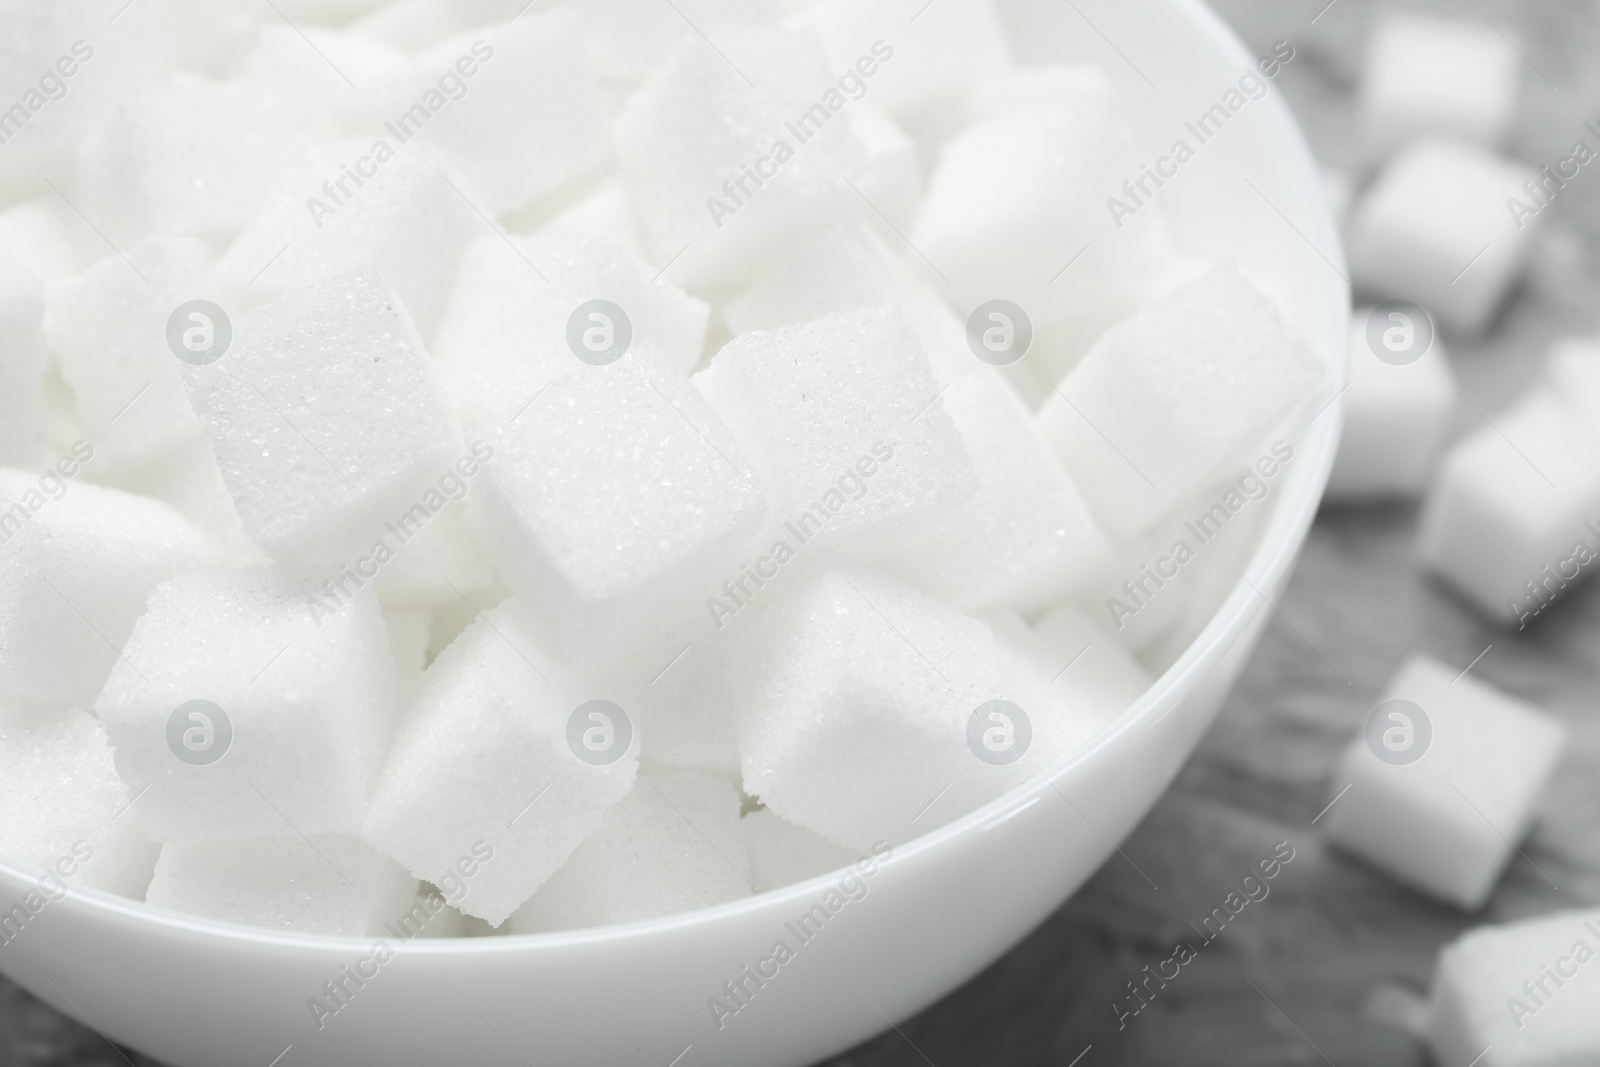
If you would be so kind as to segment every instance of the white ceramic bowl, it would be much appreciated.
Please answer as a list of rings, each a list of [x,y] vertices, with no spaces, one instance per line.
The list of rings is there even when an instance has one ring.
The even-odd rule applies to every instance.
[[[1314,422],[1275,497],[1276,509],[1243,581],[1193,646],[1126,715],[1051,774],[902,848],[803,946],[786,928],[821,899],[837,878],[822,878],[725,906],[651,922],[567,934],[407,943],[318,1030],[307,1000],[373,950],[371,941],[286,934],[169,914],[96,892],[77,890],[44,908],[0,955],[3,972],[51,1005],[118,1041],[179,1067],[287,1067],[309,1064],[481,1064],[800,1065],[833,1054],[928,1006],[1013,946],[1083,883],[1151,808],[1205,730],[1258,635],[1313,517],[1337,445],[1338,402]],[[1349,301],[1339,244],[1313,159],[1277,92],[1243,107],[1160,194],[1185,248],[1237,260],[1269,288],[1330,367],[1320,406],[1342,391]],[[1199,0],[1004,0],[1027,60],[1094,60],[1114,79],[1147,146],[1167,146],[1257,61]],[[706,1003],[782,939],[798,949],[719,1030]],[[39,873],[0,858],[0,902],[19,901]]]

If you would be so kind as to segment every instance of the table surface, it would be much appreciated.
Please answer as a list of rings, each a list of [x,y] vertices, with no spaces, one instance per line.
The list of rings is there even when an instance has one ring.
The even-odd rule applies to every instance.
[[[1172,790],[1088,886],[1011,953],[930,1010],[831,1062],[830,1067],[1072,1064],[1188,1067],[1317,1064],[1404,1067],[1428,1062],[1414,1035],[1438,947],[1474,925],[1600,901],[1600,729],[1593,707],[1600,660],[1600,585],[1580,589],[1526,632],[1516,633],[1474,614],[1417,569],[1414,559],[1416,508],[1394,505],[1362,510],[1323,509],[1273,622],[1210,733]],[[1483,913],[1472,917],[1428,902],[1324,847],[1312,821],[1328,802],[1331,767],[1399,662],[1415,649],[1472,670],[1476,676],[1551,709],[1574,727],[1566,759],[1542,804],[1540,824]],[[1537,163],[1560,158],[1600,109],[1600,6],[1586,0],[1431,0],[1423,2],[1328,0],[1213,0],[1256,52],[1288,39],[1300,55],[1277,82],[1297,111],[1320,158],[1337,166],[1349,158],[1350,101],[1369,29],[1377,12],[1403,6],[1489,23],[1516,42],[1528,60],[1513,154]],[[1600,289],[1600,176],[1572,184],[1544,219],[1530,276],[1486,341],[1450,345],[1461,388],[1484,415],[1463,404],[1461,431],[1507,406],[1530,381],[1550,338],[1594,330],[1593,302]],[[1136,1017],[1120,1030],[1114,1005],[1143,967],[1165,958],[1256,861],[1285,839],[1297,852],[1264,901],[1250,906]],[[0,979],[0,1065],[159,1065],[114,1047]]]

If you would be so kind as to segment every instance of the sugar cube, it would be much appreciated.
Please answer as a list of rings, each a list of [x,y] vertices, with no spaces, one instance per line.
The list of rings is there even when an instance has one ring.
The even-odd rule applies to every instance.
[[[373,584],[380,601],[386,608],[436,608],[460,603],[464,596],[472,603],[498,585],[498,574],[465,525],[463,504],[458,500],[447,504],[423,523],[394,524],[392,533],[397,544],[395,557],[382,563]],[[465,484],[464,480],[456,479],[448,485]]]
[[[1032,634],[1047,655],[1040,665],[1051,672],[1047,677],[1053,681],[1060,675],[1060,684],[1069,684],[1082,693],[1095,713],[1107,722],[1117,718],[1148,690],[1155,680],[1121,640],[1081,607],[1071,603],[1063,603],[1052,608],[1033,625]]]
[[[641,774],[631,792],[605,815],[599,828],[511,919],[514,933],[533,933],[638,921],[715,905],[748,896],[753,891],[749,863],[740,826],[740,798],[731,781],[703,772],[679,771]]]
[[[628,793],[639,767],[629,714],[564,665],[524,608],[513,600],[481,615],[427,670],[390,752],[361,836],[415,874],[439,884],[467,875],[457,864],[475,867],[468,892],[455,903],[460,910],[498,926],[541,885],[600,824],[602,815]]]
[[[158,499],[170,505],[202,533],[220,563],[237,566],[262,566],[270,563],[270,558],[250,539],[208,443],[203,438],[172,454],[163,464],[133,479],[130,488]]]
[[[543,222],[536,233],[549,237],[581,237],[622,246],[631,255],[642,262],[647,258],[642,233],[635,218],[626,187],[620,177],[614,176],[594,184],[591,191],[571,205]]]
[[[1547,353],[1541,378],[1552,394],[1589,421],[1600,423],[1600,339],[1572,337],[1559,340],[1551,346]]]
[[[1159,207],[1125,191],[1124,184],[1139,177],[1142,155],[1106,81],[1078,79],[1021,100],[966,129],[943,145],[934,166],[911,242],[949,282],[945,289],[963,320],[997,297],[1022,307],[1031,321],[1035,345],[1082,349],[1102,329],[1140,307],[1151,266]]]
[[[373,89],[365,109],[371,128],[391,138],[398,148],[418,138],[438,148],[478,192],[493,217],[515,210],[598,168],[608,152],[607,126],[593,74],[582,50],[576,15],[562,7],[542,13],[531,13],[492,33],[479,28],[433,45]]]
[[[418,885],[403,869],[356,839],[345,835],[315,834],[303,837],[172,842],[163,845],[147,897],[149,905],[207,918],[289,931],[355,937],[381,934],[386,923],[407,915]]]
[[[1357,287],[1379,298],[1414,301],[1433,312],[1446,328],[1471,336],[1485,329],[1522,269],[1542,200],[1531,192],[1538,177],[1531,169],[1465,143],[1431,139],[1414,143],[1392,159],[1357,204],[1348,234],[1351,272]]]
[[[131,797],[116,773],[104,726],[92,716],[79,710],[47,711],[0,707],[0,809],[6,821],[0,827],[0,855],[40,868],[57,879],[136,898],[143,896],[157,852],[127,811]]]
[[[286,295],[241,317],[233,326],[232,345],[222,360],[204,365],[182,364],[183,380],[250,536],[275,559],[330,561],[339,553],[367,547],[386,521],[424,507],[431,512],[430,493],[444,503],[437,483],[452,472],[462,446],[438,391],[427,356],[406,309],[381,275],[362,269]]]
[[[154,236],[188,235],[227,240],[272,205],[283,194],[293,176],[296,163],[319,142],[335,136],[334,124],[323,114],[298,104],[288,90],[264,81],[181,85],[147,90],[121,98],[90,131],[79,150],[77,182],[88,218],[99,219],[110,240],[127,245]]]
[[[836,117],[847,105],[820,44],[810,35],[773,28],[712,27],[708,37],[692,36],[636,91],[614,123],[617,154],[640,222],[658,262],[672,264],[668,274],[694,285],[737,285],[823,225],[852,216],[865,209],[849,183],[864,173],[866,154],[849,122]]]
[[[177,572],[207,563],[210,550],[200,532],[161,502],[69,479],[78,473],[85,454],[79,450],[42,475],[0,469],[0,696],[27,704],[88,707],[99,692],[154,587]]]
[[[1600,911],[1567,911],[1468,931],[1441,951],[1433,980],[1427,1038],[1437,1062],[1468,1064],[1476,1057],[1481,1067],[1559,1067],[1600,1061],[1600,1028],[1595,1027],[1593,1007],[1600,995],[1600,969],[1593,962],[1600,953]]]
[[[783,819],[768,809],[762,808],[746,814],[739,820],[750,862],[751,878],[756,892],[764,892],[800,882],[848,866],[861,858],[860,854],[835,844],[827,839]]]
[[[203,430],[182,385],[180,360],[168,337],[176,318],[179,331],[199,327],[211,330],[214,341],[219,325],[213,312],[199,311],[200,319],[180,312],[191,301],[217,298],[208,281],[216,257],[207,244],[196,238],[158,237],[132,248],[127,258],[112,256],[50,289],[45,326],[51,349],[59,358],[64,378],[73,390],[78,424],[106,467],[122,481],[144,474],[202,438]]]
[[[95,120],[125,94],[165,82],[170,75],[167,14],[163,5],[142,5],[126,11],[116,0],[13,0],[5,9],[6,32],[0,35],[0,97],[6,107],[0,118],[0,203],[8,202],[24,191],[46,191],[45,180],[66,188],[70,182],[74,150]],[[114,33],[106,30],[115,18]]]
[[[960,435],[944,408],[920,342],[897,307],[885,307],[832,315],[801,325],[741,335],[722,349],[695,382],[748,453],[778,515],[788,520],[789,532],[803,543],[820,536],[843,543],[865,546],[889,534],[903,532],[951,510],[977,493],[977,479]]]
[[[736,729],[726,681],[732,645],[704,614],[691,625],[672,626],[631,654],[607,666],[608,674],[619,681],[631,707],[638,708],[642,740],[641,757],[648,767],[705,770],[737,778],[740,766]]]
[[[156,588],[94,706],[112,738],[119,773],[134,791],[146,790],[133,811],[152,838],[163,842],[355,832],[361,823],[397,710],[397,671],[379,608],[370,591],[335,588],[322,572],[273,568],[192,571]]]
[[[913,226],[923,193],[924,179],[922,162],[916,142],[887,115],[869,103],[859,102],[849,111],[852,127],[863,148],[866,158],[865,170],[860,186],[862,197],[876,210],[869,214],[869,220],[884,230],[886,239],[899,237],[895,231],[906,232]]]
[[[734,439],[688,381],[662,370],[646,350],[591,373],[560,378],[525,405],[483,429],[495,457],[482,474],[483,489],[468,498],[468,523],[514,593],[563,629],[571,650],[584,657],[616,654],[672,617],[691,610],[759,531],[766,513],[766,497]],[[597,517],[606,515],[604,535],[597,534]]]
[[[1425,503],[1419,534],[1419,554],[1430,567],[1487,614],[1521,630],[1577,578],[1600,551],[1600,537],[1593,524],[1600,513],[1600,436],[1594,427],[1540,387],[1455,445],[1446,455]]]
[[[1567,729],[1547,713],[1426,656],[1415,656],[1405,663],[1340,761],[1332,786],[1333,793],[1349,789],[1326,814],[1323,827],[1330,840],[1414,889],[1471,911],[1481,908],[1534,818],[1537,800],[1562,751]]]
[[[742,654],[732,658],[744,789],[781,817],[862,854],[881,842],[900,843],[970,811],[1062,757],[1099,727],[1086,709],[1049,692],[1026,664],[999,643],[988,626],[878,572],[831,557],[819,558],[798,589],[768,607],[741,636]]]
[[[1469,18],[1443,18],[1413,13],[1389,12],[1379,17],[1367,50],[1359,94],[1358,130],[1365,158],[1376,163],[1417,139],[1432,135],[1454,137],[1493,148],[1506,139],[1516,110],[1523,61],[1515,46],[1494,27]]]
[[[377,268],[396,290],[423,337],[432,336],[468,244],[490,227],[463,177],[451,173],[445,160],[427,144],[396,147],[381,139],[332,141],[308,156],[290,194],[244,229],[218,263],[217,278],[229,295],[228,307],[241,309],[348,272]]]
[[[1083,492],[1098,520],[1117,534],[1130,535],[1147,529],[1187,498],[1224,475],[1226,465],[1308,399],[1322,375],[1321,363],[1269,299],[1233,266],[1221,266],[1108,331],[1047,400],[1037,419],[1040,431]]]
[[[1410,347],[1422,343],[1417,329],[1431,330],[1431,324],[1413,322],[1410,311],[1392,310],[1385,316],[1370,308],[1357,310],[1352,323],[1348,387],[1343,398],[1345,422],[1338,453],[1325,496],[1330,501],[1359,502],[1388,497],[1410,498],[1422,495],[1449,435],[1458,395],[1443,344],[1436,339],[1420,354]],[[1396,347],[1386,346],[1383,339],[1388,337]]]
[[[601,326],[612,344],[656,349],[675,370],[687,371],[699,362],[709,313],[707,305],[663,279],[614,242],[584,237],[522,236],[508,238],[484,237],[470,245],[431,348],[447,398],[461,423],[470,428],[520,408],[555,378],[588,370],[587,330]],[[593,301],[607,301],[622,312],[591,307]]]
[[[0,258],[0,465],[31,466],[39,449],[42,426],[42,384],[47,358],[44,328],[44,286],[31,270],[12,260]]]
[[[1111,560],[1110,546],[1095,523],[1072,480],[1036,433],[1024,403],[999,375],[983,368],[956,380],[943,392],[942,403],[960,432],[977,474],[979,491],[950,514],[923,525],[896,540],[882,555],[887,571],[959,608],[974,610],[995,608],[1038,609],[1078,589],[1093,572],[1105,569]]]
[[[404,69],[408,58],[401,48],[367,34],[327,26],[286,24],[276,13],[266,9],[270,19],[253,34],[253,48],[239,68],[245,79],[271,82],[297,90],[306,105],[330,109],[347,132],[353,133],[367,126],[364,110],[376,89],[388,77]]]
[[[604,77],[639,82],[663,64],[686,38],[726,25],[776,25],[781,13],[779,0],[684,0],[671,6],[646,0],[574,0],[570,5],[578,16],[590,60]]]

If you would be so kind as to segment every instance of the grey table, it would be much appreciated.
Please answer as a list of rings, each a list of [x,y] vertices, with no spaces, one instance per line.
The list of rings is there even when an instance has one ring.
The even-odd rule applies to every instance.
[[[1600,901],[1600,725],[1594,710],[1600,661],[1600,585],[1581,589],[1523,634],[1479,618],[1418,571],[1412,555],[1417,512],[1409,505],[1323,511],[1280,608],[1292,625],[1275,620],[1216,723],[1173,790],[1091,883],[1013,952],[927,1012],[836,1060],[832,1065],[1053,1065],[1175,1067],[1323,1064],[1400,1067],[1428,1061],[1413,1033],[1438,947],[1472,925]],[[1332,763],[1401,659],[1419,649],[1464,667],[1481,654],[1473,673],[1562,715],[1574,728],[1568,755],[1543,806],[1540,827],[1482,915],[1470,917],[1427,902],[1323,847],[1312,821],[1326,804]],[[1450,346],[1462,389],[1490,418],[1522,391],[1551,337],[1594,330],[1592,306],[1600,288],[1600,171],[1585,173],[1550,211],[1529,279],[1487,341]],[[1584,0],[1434,0],[1403,5],[1491,23],[1517,41],[1528,60],[1514,153],[1537,164],[1563,155],[1588,119],[1600,117],[1600,7]],[[1373,1],[1216,0],[1256,51],[1289,39],[1300,55],[1279,80],[1323,160],[1338,166],[1348,158],[1352,92],[1370,24],[1383,5]],[[1283,839],[1297,852],[1264,901],[1251,905],[1137,1016],[1119,1028],[1116,1007],[1144,966],[1164,959],[1255,862]],[[145,1065],[0,980],[0,1065]],[[1467,408],[1461,429],[1480,417]]]

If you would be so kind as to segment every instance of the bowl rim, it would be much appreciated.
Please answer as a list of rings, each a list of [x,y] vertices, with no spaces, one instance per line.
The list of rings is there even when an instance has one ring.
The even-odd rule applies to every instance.
[[[1259,601],[1276,610],[1269,596],[1287,576],[1315,516],[1335,458],[1341,431],[1351,297],[1345,255],[1331,209],[1321,198],[1312,234],[1301,234],[1331,270],[1318,292],[1317,303],[1337,312],[1331,336],[1306,339],[1327,364],[1317,399],[1318,410],[1300,430],[1296,444],[1310,459],[1290,472],[1249,561],[1228,597],[1186,649],[1124,713],[1051,767],[978,808],[894,848],[882,861],[886,865],[952,847],[952,843],[984,832],[1024,812],[1060,788],[1107,749],[1132,742],[1159,723],[1205,675],[1213,659],[1225,653],[1261,612]],[[808,903],[839,880],[846,867],[737,900],[656,918],[567,931],[454,938],[415,938],[405,943],[406,954],[466,958],[492,954],[548,952],[680,933],[746,915]],[[281,930],[168,910],[110,892],[71,884],[53,908],[69,901],[101,917],[186,939],[285,952],[359,953],[391,935],[337,935]],[[1263,119],[1284,142],[1284,164],[1307,171],[1302,177],[1321,183],[1309,144],[1280,91],[1271,91],[1261,100]],[[1203,0],[1165,0],[1209,37],[1224,57],[1243,70],[1255,61],[1231,27]],[[0,853],[0,876],[35,885],[45,871]]]

